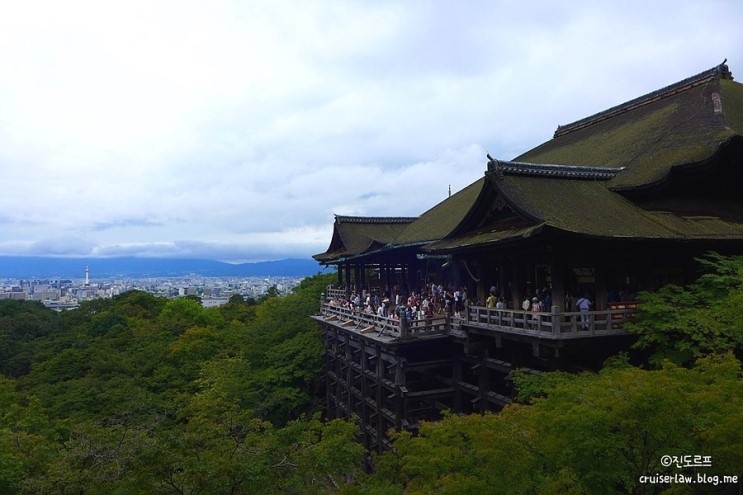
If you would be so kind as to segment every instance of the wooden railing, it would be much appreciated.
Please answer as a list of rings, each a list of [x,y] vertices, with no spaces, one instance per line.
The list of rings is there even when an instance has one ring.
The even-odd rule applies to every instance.
[[[483,328],[489,328],[510,333],[526,334],[555,339],[576,338],[609,335],[621,335],[626,333],[625,326],[627,322],[633,319],[635,312],[634,308],[598,311],[572,312],[535,312],[519,310],[499,310],[478,306],[471,306],[468,311],[466,324]]]
[[[320,311],[325,320],[334,321],[343,326],[361,333],[379,336],[385,336],[404,339],[431,335],[446,334],[450,327],[445,316],[437,316],[432,318],[408,320],[404,317],[399,320],[335,305],[330,303],[323,303]]]
[[[326,289],[325,297],[328,299],[340,299],[346,297],[346,289],[335,288],[330,284]]]
[[[573,312],[559,312],[555,306],[552,312],[537,312],[470,306],[464,318],[460,318],[438,315],[423,319],[408,320],[404,317],[399,320],[346,307],[341,305],[345,295],[345,290],[328,287],[325,297],[321,304],[321,315],[327,320],[365,334],[403,339],[442,334],[461,335],[464,325],[506,333],[536,336],[549,339],[565,339],[626,334],[625,326],[635,315],[637,303],[622,303],[621,309],[612,309],[601,311]]]

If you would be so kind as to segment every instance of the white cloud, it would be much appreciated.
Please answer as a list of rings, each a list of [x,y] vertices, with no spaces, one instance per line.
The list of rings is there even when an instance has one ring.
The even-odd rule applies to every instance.
[[[4,186],[0,201],[0,253],[193,256],[223,259],[254,259],[313,254],[328,247],[333,214],[418,216],[439,201],[482,176],[486,152],[507,160],[549,139],[555,128],[714,66],[727,56],[732,72],[743,65],[743,6],[737,1],[521,2],[347,2],[129,1],[32,1],[0,3],[0,158]]]

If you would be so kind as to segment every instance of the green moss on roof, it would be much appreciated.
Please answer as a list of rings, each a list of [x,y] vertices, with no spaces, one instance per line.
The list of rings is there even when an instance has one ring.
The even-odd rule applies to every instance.
[[[666,92],[641,104],[622,107],[610,116],[599,120],[590,119],[579,127],[569,128],[555,138],[514,159],[519,162],[625,168],[610,182],[509,175],[499,179],[491,176],[482,178],[435,206],[408,225],[373,225],[368,222],[337,222],[333,240],[327,252],[314,257],[333,260],[343,256],[373,252],[388,243],[397,246],[428,244],[424,249],[441,252],[503,242],[549,229],[596,237],[666,239],[743,239],[743,225],[713,217],[693,217],[641,209],[615,191],[655,183],[666,178],[674,166],[704,161],[716,153],[722,143],[743,134],[743,85],[729,80],[708,79],[686,90]],[[516,226],[511,219],[500,221],[496,218],[490,228],[475,232],[475,217],[492,210],[490,202],[496,197],[489,184],[525,219]],[[712,95],[719,92],[723,109],[722,114],[715,113]]]
[[[727,221],[717,217],[701,216],[682,216],[664,212],[655,212],[651,214],[656,221],[681,236],[692,239],[696,238],[703,239],[739,239],[743,238],[743,225],[736,223]]]
[[[628,159],[627,150],[633,150],[636,154],[640,151],[639,146],[642,142],[644,136],[658,133],[665,122],[677,108],[677,105],[669,105],[636,121],[628,122],[620,126],[613,126],[601,132],[587,133],[580,139],[569,140],[569,135],[562,139],[556,139],[552,141],[564,141],[564,146],[557,143],[551,146],[541,146],[518,158],[537,163],[551,163],[619,168],[627,165]],[[616,153],[616,149],[623,149],[626,153]]]
[[[335,260],[341,257],[355,256],[376,248],[380,248],[390,242],[414,220],[413,218],[393,217],[388,218],[380,217],[337,217],[334,226],[334,231],[331,244],[326,252],[312,256],[317,260],[323,262]]]
[[[519,177],[507,177],[493,181],[513,205],[535,221],[562,231],[600,237],[622,237],[658,239],[710,238],[714,239],[743,238],[743,225],[713,217],[692,217],[644,210],[622,196],[606,188],[606,182]]]
[[[725,120],[731,131],[738,135],[743,135],[743,84],[728,80],[722,80],[720,84],[721,103]]]
[[[516,161],[610,167],[627,167],[626,171],[619,174],[612,182],[612,187],[632,187],[655,182],[663,179],[674,165],[701,161],[711,156],[722,142],[737,134],[725,121],[735,121],[737,126],[743,118],[743,112],[739,105],[739,84],[728,81],[714,81],[704,86],[695,87],[553,139],[514,159]],[[731,104],[730,112],[724,111],[725,117],[715,115],[711,97],[712,91],[719,91],[720,83],[724,83],[723,88],[725,93],[735,93],[735,102]],[[723,109],[727,97],[723,95]],[[731,84],[738,86],[732,89]]]
[[[442,239],[454,230],[465,217],[474,204],[485,183],[485,178],[481,178],[422,214],[419,218],[407,226],[394,241],[394,245],[403,245],[423,243]]]
[[[637,237],[646,238],[667,237],[672,234],[668,229],[658,223],[644,211],[620,195],[607,189],[604,182],[524,177],[507,177],[501,180],[495,179],[496,185],[514,206],[537,222],[542,222],[559,230],[596,236],[618,237]]]
[[[408,224],[406,223],[343,223],[338,228],[341,237],[348,250],[355,254],[359,254],[369,248],[372,243],[385,244],[393,240]]]
[[[539,231],[544,224],[539,224],[531,226],[502,229],[496,229],[484,232],[479,232],[460,236],[431,243],[425,246],[424,250],[431,253],[444,252],[471,247],[481,247],[512,239],[527,237]]]

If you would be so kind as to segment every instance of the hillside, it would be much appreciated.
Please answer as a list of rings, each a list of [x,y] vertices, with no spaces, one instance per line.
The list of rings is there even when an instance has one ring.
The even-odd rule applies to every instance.
[[[688,289],[671,288],[647,296],[636,329],[655,355],[678,358],[683,365],[664,360],[661,366],[634,367],[618,355],[599,373],[513,374],[520,391],[519,401],[497,414],[460,416],[446,415],[443,421],[423,423],[416,432],[391,432],[394,450],[371,458],[357,441],[359,431],[355,421],[322,420],[324,347],[319,326],[307,316],[317,313],[318,296],[335,277],[331,274],[306,278],[292,294],[248,301],[235,297],[219,308],[203,308],[195,298],[163,299],[138,291],[83,303],[78,310],[56,313],[32,301],[0,300],[0,476],[0,493],[9,495],[56,494],[118,495],[139,494],[300,494],[389,495],[441,493],[639,494],[690,493],[670,490],[668,482],[642,482],[659,474],[717,477],[718,484],[696,485],[693,493],[736,493],[740,487],[723,476],[738,476],[743,463],[743,385],[739,358],[743,344],[738,306],[743,296],[743,259],[717,261],[718,270]],[[662,461],[669,456],[708,456],[710,460],[702,469],[677,467]],[[698,324],[720,323],[700,340]]]

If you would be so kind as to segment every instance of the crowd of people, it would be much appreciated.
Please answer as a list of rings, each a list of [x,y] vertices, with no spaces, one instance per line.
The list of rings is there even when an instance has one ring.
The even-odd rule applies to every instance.
[[[425,288],[412,291],[398,285],[381,289],[363,290],[351,290],[350,296],[338,295],[330,299],[330,305],[348,309],[354,312],[372,315],[398,322],[403,318],[412,324],[429,323],[437,316],[449,316],[455,318],[466,318],[469,304],[480,305],[481,301],[471,302],[466,287],[446,288],[440,284],[430,283]],[[534,313],[534,318],[539,318],[538,313],[549,313],[553,307],[552,291],[549,286],[535,293],[525,296],[518,309]],[[593,308],[593,303],[586,293],[575,299],[567,293],[561,306],[566,312],[577,311],[585,314]],[[486,308],[498,310],[512,309],[509,299],[500,294],[496,286],[492,286],[484,304]],[[609,301],[627,299],[627,294],[623,293],[617,296],[610,294]],[[588,317],[581,316],[582,325],[587,325]]]
[[[469,303],[467,288],[463,287],[445,289],[442,285],[432,283],[424,289],[412,291],[406,296],[404,290],[398,286],[384,289],[381,293],[377,290],[368,290],[353,291],[349,297],[340,296],[331,298],[330,304],[357,312],[361,312],[398,321],[404,317],[409,323],[418,320],[431,321],[436,315],[443,316],[447,315],[457,318],[466,318],[466,309]]]

